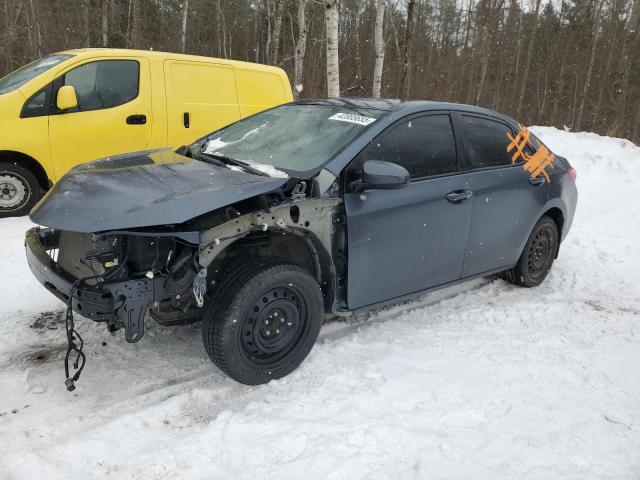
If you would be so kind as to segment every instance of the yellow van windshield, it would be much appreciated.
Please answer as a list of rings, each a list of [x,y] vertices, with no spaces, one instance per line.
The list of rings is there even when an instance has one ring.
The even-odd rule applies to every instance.
[[[74,56],[70,54],[55,54],[43,58],[29,64],[0,79],[0,95],[13,91],[20,87],[37,76],[64,61]]]

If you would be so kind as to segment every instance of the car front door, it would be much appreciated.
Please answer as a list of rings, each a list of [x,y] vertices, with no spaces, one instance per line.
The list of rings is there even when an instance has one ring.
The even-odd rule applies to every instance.
[[[121,59],[89,61],[81,65],[72,67],[54,82],[53,110],[49,118],[49,132],[51,153],[57,178],[61,177],[66,171],[78,164],[107,156],[146,149],[151,139],[152,117],[150,75],[148,61],[142,58],[125,58]],[[78,107],[67,111],[58,111],[55,105],[57,90],[64,85],[74,86],[78,102]]]
[[[469,193],[468,174],[459,172],[458,146],[449,115],[445,112],[418,116],[400,121],[387,129],[369,144],[347,169],[344,201],[347,215],[348,250],[348,307],[354,309],[392,299],[456,280],[460,277],[471,213],[471,204],[466,197]],[[405,187],[397,190],[369,190],[361,193],[349,191],[349,184],[360,178],[363,163],[369,160],[381,160],[400,164],[408,170],[413,180]]]
[[[469,232],[462,275],[463,278],[493,271],[514,265],[517,261],[530,230],[545,203],[549,193],[548,184],[544,182],[544,176],[532,180],[524,169],[522,160],[512,163],[512,152],[507,151],[509,140],[508,133],[515,137],[513,128],[499,120],[479,115],[467,114],[458,114],[456,118],[464,132],[463,136],[471,189],[473,189],[471,226]]]

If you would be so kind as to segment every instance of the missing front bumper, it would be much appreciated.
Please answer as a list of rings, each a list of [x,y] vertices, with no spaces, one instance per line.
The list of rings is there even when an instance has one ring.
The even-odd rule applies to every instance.
[[[52,258],[59,245],[59,233],[50,229],[41,229],[36,227],[27,232],[25,243],[27,262],[36,279],[56,297],[68,305],[72,289],[74,294],[71,303],[73,312],[97,322],[106,322],[113,326],[125,325],[125,339],[131,343],[139,341],[144,334],[144,317],[150,305],[154,300],[154,291],[163,287],[156,279],[132,279],[93,287],[85,284],[62,268]]]

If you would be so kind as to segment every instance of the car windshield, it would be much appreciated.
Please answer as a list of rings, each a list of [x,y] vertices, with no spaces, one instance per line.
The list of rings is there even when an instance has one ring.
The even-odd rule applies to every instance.
[[[37,76],[73,56],[69,54],[55,54],[43,58],[29,64],[0,79],[0,95],[13,91],[20,87]]]
[[[383,111],[372,109],[318,105],[282,105],[238,122],[218,132],[206,139],[204,154],[226,157],[251,164],[257,169],[269,174],[271,170],[260,165],[298,172],[307,172],[322,166],[357,137],[370,125],[383,115]]]

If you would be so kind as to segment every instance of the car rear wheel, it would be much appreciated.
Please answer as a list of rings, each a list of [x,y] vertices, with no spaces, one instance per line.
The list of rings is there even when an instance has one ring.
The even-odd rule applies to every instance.
[[[0,218],[15,216],[22,216],[28,214],[31,209],[42,195],[42,190],[35,176],[30,170],[19,164],[8,162],[0,162]]]
[[[323,315],[323,299],[318,283],[310,274],[300,267],[292,264],[270,261],[247,264],[221,285],[203,319],[202,332],[203,343],[210,358],[223,372],[240,383],[251,385],[263,384],[273,379],[281,378],[295,370],[311,351],[320,331]]]
[[[517,285],[527,287],[535,287],[542,283],[548,274],[554,261],[558,246],[559,236],[557,226],[553,219],[547,216],[543,216],[536,224],[528,240],[517,264],[514,268],[505,273],[504,278],[508,281]]]

